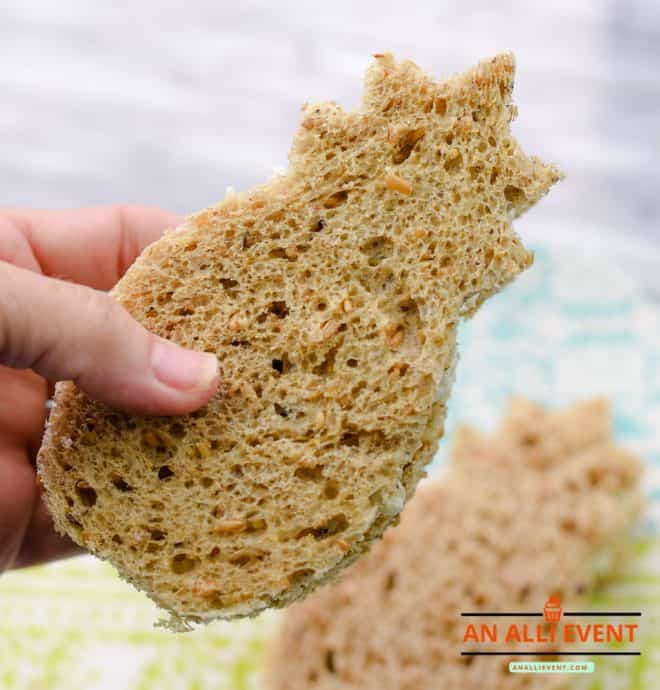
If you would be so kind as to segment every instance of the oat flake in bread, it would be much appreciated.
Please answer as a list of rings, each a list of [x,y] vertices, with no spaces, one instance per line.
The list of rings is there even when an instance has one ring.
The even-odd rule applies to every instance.
[[[362,554],[398,515],[435,451],[442,429],[455,360],[457,323],[533,261],[511,228],[511,220],[538,200],[559,177],[558,170],[524,154],[510,134],[514,57],[502,54],[457,77],[436,84],[411,62],[397,62],[389,54],[377,56],[367,73],[362,107],[350,113],[331,103],[304,106],[287,173],[188,218],[184,225],[147,248],[113,290],[114,298],[148,329],[179,344],[218,354],[223,382],[217,395],[203,410],[179,418],[142,418],[120,414],[88,398],[71,383],[60,383],[37,464],[56,527],[102,558],[181,622],[254,614],[266,607],[287,605],[331,578]]]
[[[509,619],[461,619],[461,611],[542,611],[549,596],[558,593],[565,610],[581,610],[599,580],[614,575],[631,529],[644,505],[639,484],[641,463],[612,442],[608,406],[604,400],[589,401],[558,412],[548,412],[524,399],[513,403],[495,437],[486,437],[465,427],[458,431],[447,475],[422,484],[403,513],[400,525],[387,531],[382,540],[333,587],[325,587],[286,611],[280,633],[272,645],[266,685],[269,690],[464,690],[546,690],[576,686],[569,674],[511,674],[508,669],[509,656],[461,657],[462,650],[557,652],[561,641],[544,646],[504,641]],[[499,641],[480,645],[462,641],[468,622],[499,624]],[[528,629],[536,630],[536,619],[531,620]]]

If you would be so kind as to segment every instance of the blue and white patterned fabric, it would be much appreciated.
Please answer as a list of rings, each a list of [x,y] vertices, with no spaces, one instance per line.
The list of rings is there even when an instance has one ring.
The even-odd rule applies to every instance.
[[[509,397],[516,394],[525,396],[550,407],[560,407],[585,398],[602,395],[611,399],[617,441],[646,460],[645,479],[649,497],[653,500],[648,520],[660,521],[660,306],[645,295],[632,278],[625,275],[611,264],[558,250],[538,249],[535,253],[535,264],[510,286],[487,302],[471,321],[463,325],[459,335],[459,361],[455,386],[449,404],[448,435],[433,463],[435,467],[442,463],[456,421],[460,420],[484,429],[494,428]]]

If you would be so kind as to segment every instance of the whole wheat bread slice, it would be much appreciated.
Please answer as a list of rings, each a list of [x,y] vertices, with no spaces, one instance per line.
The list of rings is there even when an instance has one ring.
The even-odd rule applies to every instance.
[[[367,72],[363,104],[351,113],[331,103],[304,106],[287,173],[190,217],[183,226],[148,247],[114,289],[114,298],[151,331],[186,346],[218,354],[224,383],[205,409],[181,418],[140,418],[123,415],[87,398],[71,383],[60,384],[37,464],[57,528],[117,567],[120,573],[180,619],[193,621],[253,614],[267,606],[282,606],[304,595],[355,560],[398,515],[435,451],[441,433],[455,361],[457,323],[533,261],[511,228],[511,219],[538,200],[559,177],[558,170],[522,153],[509,131],[514,63],[511,55],[501,55],[460,76],[436,84],[415,65],[380,54]]]
[[[558,412],[548,412],[526,400],[518,400],[511,405],[503,424],[492,438],[463,427],[457,435],[447,475],[423,484],[404,512],[399,526],[389,530],[367,556],[348,570],[338,585],[324,588],[288,610],[270,650],[266,686],[271,690],[478,690],[545,690],[575,686],[566,674],[510,674],[507,663],[520,652],[554,652],[563,647],[561,626],[554,644],[537,644],[504,639],[510,623],[527,623],[531,636],[543,619],[476,617],[461,617],[462,612],[541,612],[550,595],[557,596],[564,610],[581,610],[598,583],[615,574],[633,526],[644,504],[639,485],[640,461],[612,443],[608,406],[604,400],[592,400]],[[498,625],[498,641],[478,644],[464,637],[470,622],[479,630],[481,624]],[[513,656],[461,656],[462,651],[514,652]]]

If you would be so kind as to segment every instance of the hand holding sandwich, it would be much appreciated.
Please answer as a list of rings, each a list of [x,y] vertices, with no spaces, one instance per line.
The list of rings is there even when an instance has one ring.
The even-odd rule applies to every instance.
[[[34,458],[39,448],[52,381],[71,380],[92,397],[127,412],[158,415],[183,414],[203,406],[217,389],[218,373],[216,356],[183,349],[148,332],[105,292],[112,287],[144,248],[179,221],[175,215],[158,209],[135,207],[105,207],[71,211],[43,211],[0,210],[0,570],[50,559],[73,549],[72,543],[54,534],[50,517],[41,501],[34,470]]]

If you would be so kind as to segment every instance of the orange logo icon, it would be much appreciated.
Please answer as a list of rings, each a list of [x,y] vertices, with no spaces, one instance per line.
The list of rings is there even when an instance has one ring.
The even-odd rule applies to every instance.
[[[544,606],[544,615],[546,622],[555,623],[559,622],[562,614],[562,610],[559,599],[555,595],[551,595],[546,602]]]

